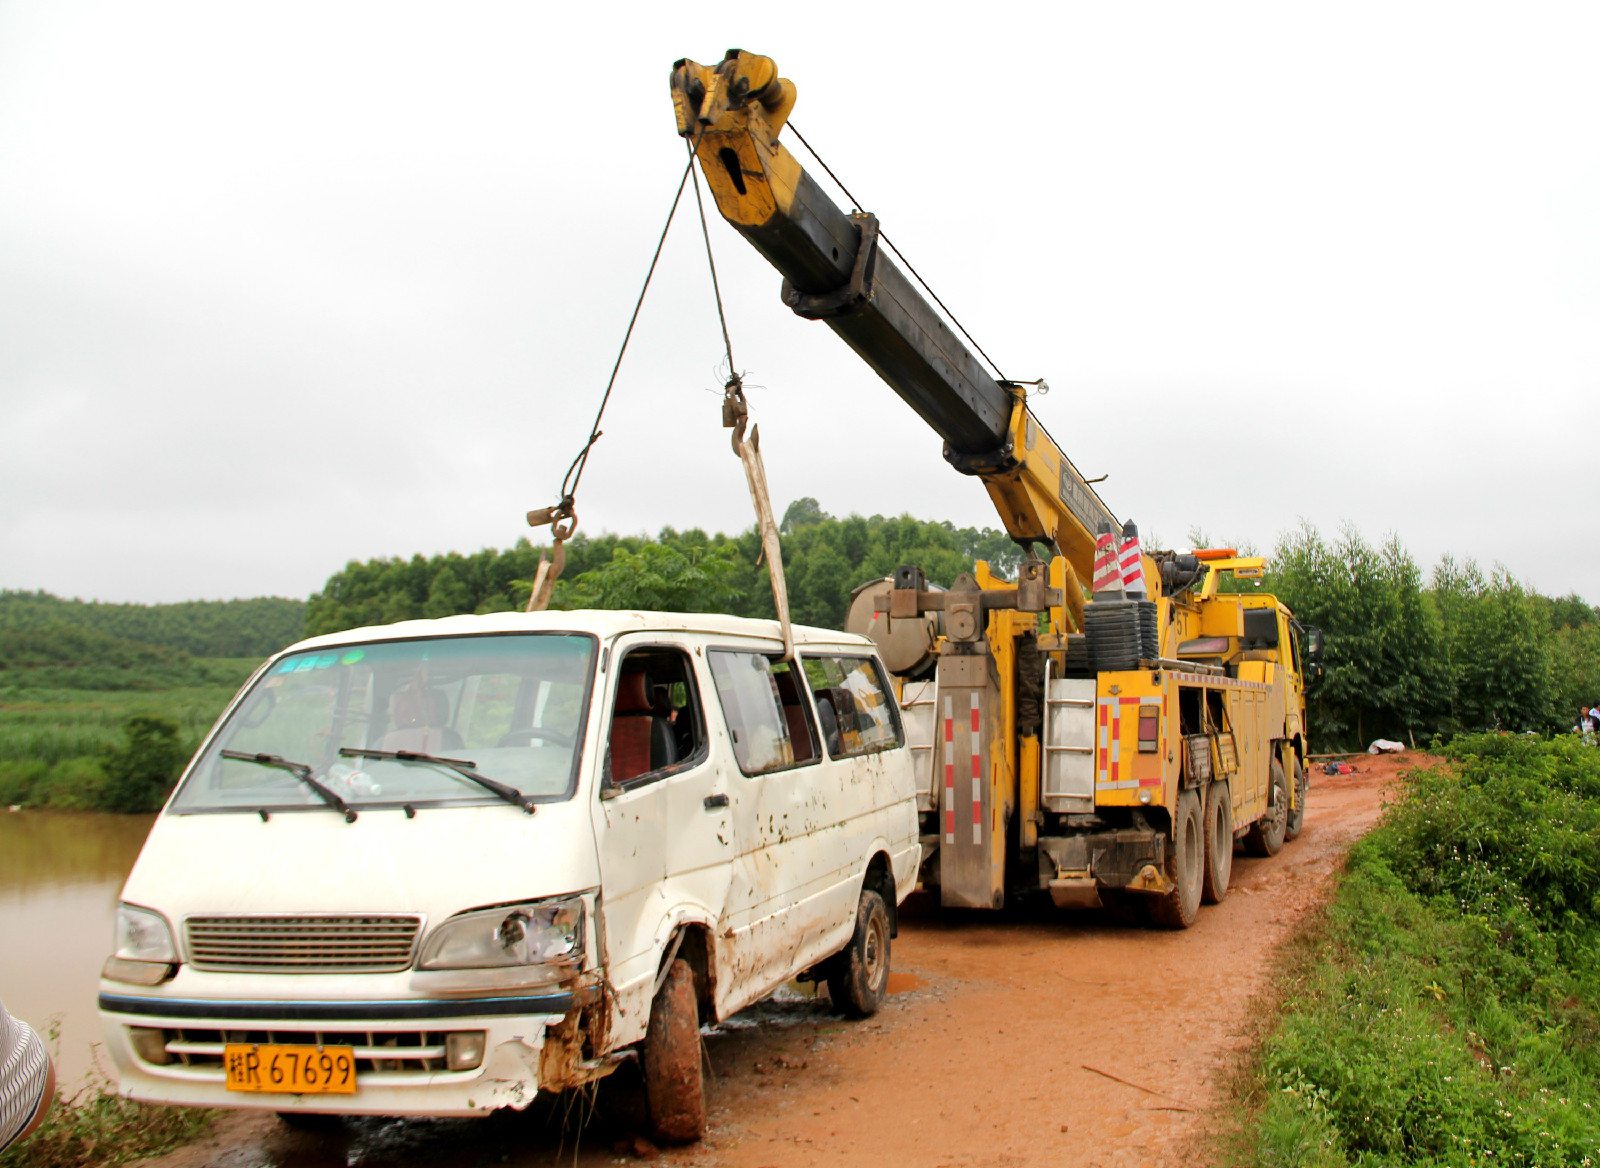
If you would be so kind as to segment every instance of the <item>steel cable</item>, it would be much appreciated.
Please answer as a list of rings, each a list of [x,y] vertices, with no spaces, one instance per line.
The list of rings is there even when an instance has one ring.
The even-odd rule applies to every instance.
[[[1010,379],[1005,377],[998,366],[898,248],[879,227],[879,238],[900,260],[915,279],[946,315],[951,322],[982,357],[994,373],[998,381],[1011,385]],[[810,155],[846,196],[859,213],[864,210],[861,203],[821,157],[791,120],[785,123],[785,129],[792,131]]]
[[[693,172],[694,157],[691,150],[689,163],[682,176],[666,220],[659,237],[646,275],[639,293],[588,438],[563,477],[560,493],[563,504],[569,504],[574,497],[590,452],[602,434],[599,427],[614,387],[620,367],[678,207],[685,187]],[[696,180],[696,193],[698,199],[698,184]],[[719,295],[719,314],[721,308]]]

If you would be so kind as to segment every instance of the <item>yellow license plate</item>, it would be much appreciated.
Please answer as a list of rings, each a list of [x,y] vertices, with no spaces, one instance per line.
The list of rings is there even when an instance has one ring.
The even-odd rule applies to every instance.
[[[231,1091],[299,1094],[352,1093],[356,1090],[354,1047],[341,1045],[225,1044],[226,1089]]]

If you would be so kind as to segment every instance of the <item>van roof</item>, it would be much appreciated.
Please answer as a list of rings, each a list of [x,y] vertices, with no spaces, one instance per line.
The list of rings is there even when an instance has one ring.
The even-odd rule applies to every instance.
[[[777,621],[716,614],[618,610],[574,610],[527,613],[508,612],[403,621],[384,625],[367,626],[306,639],[290,647],[295,650],[368,641],[540,631],[568,631],[592,633],[604,639],[630,632],[683,632],[754,638],[781,645],[781,630]],[[872,642],[864,636],[797,624],[791,627],[796,645],[845,645],[872,648]]]

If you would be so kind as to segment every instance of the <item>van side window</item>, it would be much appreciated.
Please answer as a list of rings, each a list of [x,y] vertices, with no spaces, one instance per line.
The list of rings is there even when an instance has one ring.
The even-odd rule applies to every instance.
[[[631,649],[620,663],[616,693],[610,723],[609,752],[609,781],[619,785],[643,778],[655,777],[698,760],[705,752],[704,721],[692,670],[686,653],[679,648],[653,647]]]
[[[803,657],[803,667],[815,699],[824,741],[832,758],[847,757],[898,747],[903,741],[900,724],[880,671],[874,659],[837,656]]]
[[[736,759],[743,774],[754,775],[816,761],[819,755],[815,732],[795,673],[790,663],[755,652],[711,649],[707,654],[718,696],[732,737]]]

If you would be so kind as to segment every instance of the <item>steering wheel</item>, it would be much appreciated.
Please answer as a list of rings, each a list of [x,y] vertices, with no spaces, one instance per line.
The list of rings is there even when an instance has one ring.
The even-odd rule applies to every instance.
[[[569,735],[539,727],[529,727],[524,729],[514,730],[502,736],[496,743],[497,747],[515,746],[520,742],[530,742],[535,738],[551,741],[559,745],[569,747],[573,744],[573,738]]]

